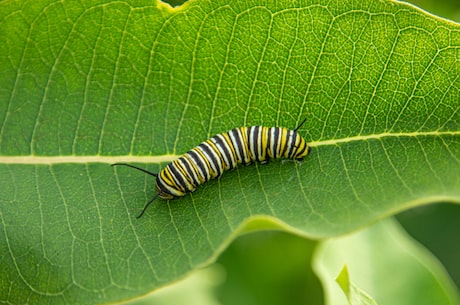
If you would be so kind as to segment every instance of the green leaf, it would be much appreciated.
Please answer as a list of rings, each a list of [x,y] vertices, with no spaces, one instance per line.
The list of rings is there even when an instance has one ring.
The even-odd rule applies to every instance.
[[[394,220],[387,219],[361,231],[351,235],[323,242],[317,250],[313,262],[314,269],[323,283],[327,304],[356,304],[352,301],[348,302],[346,298],[366,304],[370,303],[369,296],[373,298],[377,304],[460,304],[458,292],[440,263],[427,251],[408,236]],[[343,268],[346,263],[352,286],[350,287],[349,279]],[[339,278],[336,283],[336,276],[340,273]],[[357,288],[362,291],[357,292]]]
[[[460,27],[400,3],[383,1],[265,1],[235,2],[194,0],[175,10],[152,0],[70,2],[17,0],[0,2],[0,190],[0,254],[0,300],[12,303],[108,303],[148,293],[213,260],[240,231],[278,227],[317,239],[344,234],[411,206],[440,201],[460,203],[460,114],[459,110],[460,82]],[[154,179],[128,169],[108,167],[112,162],[131,162],[155,172],[208,137],[242,125],[258,125],[294,127],[305,117],[307,121],[299,132],[312,144],[312,152],[303,163],[276,160],[268,165],[244,166],[200,187],[197,192],[176,201],[157,200],[140,221],[134,218],[154,193]]]
[[[446,204],[436,204],[434,205],[423,206],[413,209],[411,209],[397,215],[397,219],[409,234],[423,245],[439,259],[445,267],[457,287],[460,287],[460,261],[456,258],[460,257],[460,243],[456,243],[456,236],[460,236],[460,205]]]

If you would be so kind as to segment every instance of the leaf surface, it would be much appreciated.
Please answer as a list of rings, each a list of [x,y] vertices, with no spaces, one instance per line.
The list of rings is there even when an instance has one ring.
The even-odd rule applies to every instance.
[[[143,294],[172,281],[214,259],[239,231],[268,228],[283,228],[317,239],[343,234],[411,206],[440,201],[460,202],[460,116],[459,112],[460,80],[460,26],[428,15],[404,4],[382,1],[300,1],[241,2],[193,1],[175,10],[155,1],[117,1],[65,2],[46,0],[38,1],[4,1],[0,3],[0,123],[0,189],[1,251],[0,300],[13,303],[65,302],[70,303],[106,303]],[[154,179],[125,168],[111,168],[107,164],[125,161],[154,171],[214,134],[245,125],[285,126],[293,129],[305,117],[307,121],[299,131],[313,147],[305,162],[274,161],[267,165],[244,166],[204,185],[197,192],[176,201],[157,201],[139,221],[134,217],[154,194]]]

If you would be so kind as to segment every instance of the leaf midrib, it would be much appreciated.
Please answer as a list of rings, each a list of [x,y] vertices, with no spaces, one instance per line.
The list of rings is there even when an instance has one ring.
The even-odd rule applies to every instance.
[[[34,155],[16,156],[0,156],[0,164],[53,164],[76,163],[82,164],[93,163],[105,163],[110,164],[118,162],[145,163],[164,163],[173,161],[182,155],[170,154],[154,156],[78,156],[74,155],[62,156],[38,156]],[[312,147],[329,146],[352,142],[364,141],[387,138],[400,138],[407,137],[411,138],[422,137],[428,137],[455,136],[460,135],[460,130],[458,131],[437,131],[421,132],[399,133],[383,133],[371,135],[357,136],[335,139],[309,142],[308,145]]]

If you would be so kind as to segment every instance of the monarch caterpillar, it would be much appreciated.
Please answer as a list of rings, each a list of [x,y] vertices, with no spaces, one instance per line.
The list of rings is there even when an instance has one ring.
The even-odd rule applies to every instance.
[[[306,120],[305,118],[296,129],[292,130],[281,127],[270,127],[256,126],[235,128],[227,132],[216,135],[203,142],[177,159],[173,161],[157,174],[126,163],[116,163],[111,166],[126,166],[136,169],[152,176],[156,177],[156,195],[147,203],[142,211],[136,218],[140,218],[152,202],[159,197],[167,200],[183,196],[187,193],[195,191],[197,187],[209,180],[221,176],[223,172],[234,168],[239,164],[247,165],[255,161],[266,164],[271,158],[275,159],[280,158],[302,160],[309,153],[310,149],[306,142],[297,132]]]

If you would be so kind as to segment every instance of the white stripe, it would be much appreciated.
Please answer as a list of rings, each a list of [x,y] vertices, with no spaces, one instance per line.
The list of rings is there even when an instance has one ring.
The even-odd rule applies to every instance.
[[[162,179],[160,175],[159,174],[157,181],[157,185],[159,182],[160,186],[159,184],[158,186],[160,190],[165,189],[169,192],[166,193],[169,193],[173,195],[174,196],[183,196],[184,194],[182,191],[168,184]]]
[[[239,147],[237,146],[237,142],[236,138],[237,137],[241,140],[240,135],[239,137],[240,129],[235,129],[228,132],[230,138],[233,146],[235,149],[235,150],[237,157],[237,162],[240,161],[240,163],[244,163],[245,161],[245,157],[240,154]],[[244,147],[243,150],[244,151],[245,151]],[[235,134],[235,132],[236,133],[236,137]]]
[[[217,147],[218,147],[221,152],[227,168],[233,168],[236,166],[236,162],[234,154],[233,155],[232,150],[229,146],[227,142],[222,134],[218,134],[212,138],[211,139],[216,146]],[[217,138],[219,138],[222,143],[222,144],[217,142],[215,138],[219,137]],[[230,155],[230,159],[228,159],[227,154],[225,154],[226,151]]]
[[[257,127],[256,129],[254,126],[249,128],[248,144],[249,144],[250,155],[251,160],[256,160],[257,158],[257,153],[256,148],[257,142],[256,144],[254,140],[253,142],[254,135],[256,134]]]
[[[197,181],[194,177],[190,175],[189,171],[187,169],[186,164],[188,161],[188,159],[183,156],[184,157],[179,158],[177,161],[180,165],[183,170],[183,172],[181,171],[179,171],[182,175],[185,182],[187,184],[186,187],[188,190],[188,191],[192,191],[196,189],[196,186],[195,181]],[[194,175],[194,173],[191,174]],[[177,165],[176,168],[178,167]],[[193,168],[192,171],[193,173]]]
[[[203,150],[201,146],[197,146],[197,150],[198,148],[203,154],[207,160],[208,162],[204,164],[209,164],[213,172],[212,174],[212,172],[208,170],[209,175],[211,179],[214,178],[218,175],[218,170],[215,165],[211,160],[209,154],[205,151]],[[207,145],[206,143],[202,143],[203,145]]]
[[[202,169],[199,165],[191,156],[192,155],[194,156],[204,163],[205,168],[206,167],[206,163],[198,152],[194,151],[196,149],[194,149],[186,153],[190,155],[190,159],[193,164],[195,165],[198,170],[201,177],[204,182],[208,181],[210,178],[209,173],[206,168]],[[206,172],[202,171],[205,170]]]
[[[187,162],[191,170],[191,180],[193,180],[193,184],[196,186],[200,185],[201,183],[196,171],[195,170],[196,165],[191,158],[189,154],[185,154],[183,157],[184,163]],[[199,172],[199,169],[198,170]],[[188,174],[188,171],[187,172]]]
[[[273,127],[269,129],[270,144],[271,156],[272,158],[276,158],[275,134],[275,128]]]

